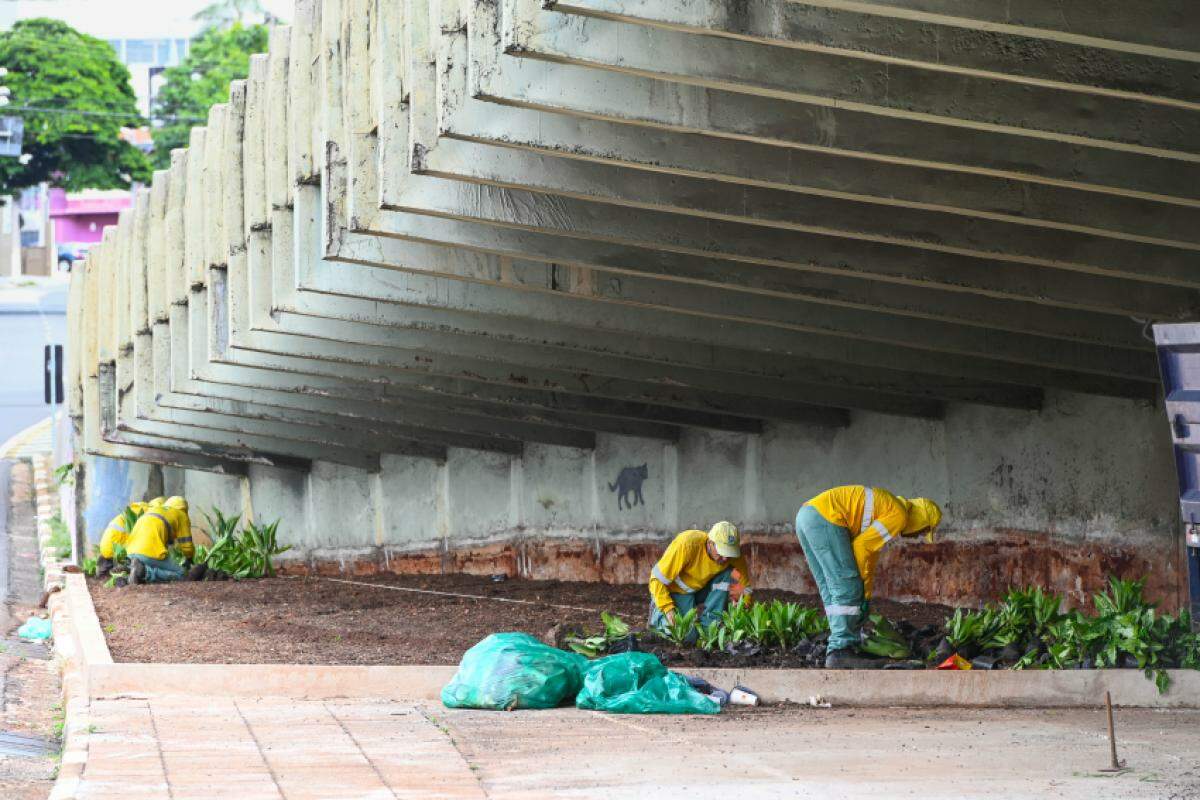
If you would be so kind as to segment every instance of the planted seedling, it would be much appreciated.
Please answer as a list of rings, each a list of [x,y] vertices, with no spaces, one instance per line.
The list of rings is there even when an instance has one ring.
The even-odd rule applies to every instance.
[[[696,627],[697,612],[694,607],[685,613],[675,612],[674,621],[668,621],[663,632],[667,639],[677,646],[682,646],[688,643]]]
[[[605,651],[608,642],[604,636],[593,636],[589,637],[567,636],[563,641],[572,651],[590,658],[596,658]]]
[[[722,640],[726,630],[720,621],[714,621],[707,624],[702,624],[697,627],[697,644],[700,649],[707,651],[723,650],[724,646]]]
[[[605,611],[601,613],[601,619],[605,627],[605,637],[610,641],[623,638],[630,634],[630,626],[618,616]]]
[[[908,659],[911,655],[911,649],[906,639],[890,622],[880,615],[876,614],[870,614],[869,619],[873,627],[872,632],[861,645],[861,650],[871,655],[893,659]]]

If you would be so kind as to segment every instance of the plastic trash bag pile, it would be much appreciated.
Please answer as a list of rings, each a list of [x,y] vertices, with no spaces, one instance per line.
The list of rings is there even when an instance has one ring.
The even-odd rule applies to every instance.
[[[718,714],[721,707],[721,701],[695,690],[685,677],[667,670],[653,654],[639,652],[620,653],[591,661],[581,655],[551,647],[524,633],[491,634],[465,653],[455,677],[442,691],[442,701],[447,707],[508,710],[553,708],[572,702],[579,708],[621,713]]]
[[[50,620],[36,617],[31,617],[18,629],[17,634],[20,638],[35,641],[44,641],[49,640],[52,636],[52,624]]]

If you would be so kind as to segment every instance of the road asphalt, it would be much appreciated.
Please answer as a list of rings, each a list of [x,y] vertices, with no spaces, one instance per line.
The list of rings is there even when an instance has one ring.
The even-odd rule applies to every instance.
[[[0,284],[0,346],[4,352],[0,374],[0,443],[47,416],[49,412],[44,400],[43,387],[44,345],[49,344],[65,344],[67,286],[61,282],[37,284],[32,287],[7,281]]]

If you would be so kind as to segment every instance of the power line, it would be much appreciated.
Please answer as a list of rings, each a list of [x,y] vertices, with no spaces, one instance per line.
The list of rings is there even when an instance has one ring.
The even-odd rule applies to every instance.
[[[140,121],[148,118],[139,113],[133,112],[92,111],[77,109],[62,109],[38,106],[11,106],[0,107],[0,113],[6,113],[12,111],[22,111],[34,113],[87,116],[114,118],[133,118]],[[171,122],[206,122],[204,118],[197,117],[152,115],[147,119]]]

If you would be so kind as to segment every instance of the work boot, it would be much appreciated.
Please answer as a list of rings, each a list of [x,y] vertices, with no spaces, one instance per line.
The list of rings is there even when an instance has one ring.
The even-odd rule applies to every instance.
[[[879,665],[876,660],[861,656],[849,649],[840,649],[828,652],[825,659],[825,669],[870,669],[875,668]]]
[[[139,560],[135,559],[131,559],[129,573],[127,581],[129,586],[144,584],[146,577],[146,566]]]
[[[189,581],[200,581],[205,579],[206,574],[208,571],[207,565],[203,563],[195,564],[189,569],[186,578]]]

